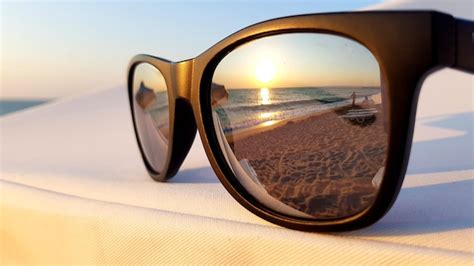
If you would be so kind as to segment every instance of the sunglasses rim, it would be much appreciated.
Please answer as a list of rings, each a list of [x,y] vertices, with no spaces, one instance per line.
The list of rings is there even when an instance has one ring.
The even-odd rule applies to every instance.
[[[133,58],[130,64],[128,83],[129,98],[132,109],[132,115],[136,136],[144,162],[151,177],[158,181],[164,181],[174,175],[182,162],[170,169],[170,163],[174,160],[173,156],[175,136],[175,121],[176,102],[184,99],[189,106],[193,115],[181,117],[188,123],[193,124],[199,131],[205,151],[215,173],[228,192],[242,205],[250,211],[266,220],[285,227],[306,231],[345,231],[365,227],[379,220],[392,206],[400,190],[405,174],[411,146],[416,108],[421,85],[426,76],[442,67],[452,65],[451,61],[433,60],[434,54],[422,56],[414,66],[408,66],[392,57],[387,57],[386,50],[400,48],[400,44],[387,42],[381,38],[374,38],[364,30],[354,31],[353,25],[371,27],[371,31],[380,33],[388,27],[394,28],[397,33],[403,32],[408,24],[412,22],[410,40],[401,45],[403,49],[410,43],[420,42],[424,44],[414,48],[421,53],[420,48],[432,48],[434,40],[421,33],[425,32],[438,24],[452,23],[453,18],[449,15],[428,11],[327,13],[295,16],[271,20],[251,26],[229,36],[194,59],[176,63],[152,56],[140,55]],[[267,36],[295,32],[326,33],[346,37],[361,44],[369,50],[377,60],[383,76],[387,81],[389,127],[388,132],[388,144],[385,173],[375,200],[368,208],[352,216],[334,219],[322,220],[297,218],[276,212],[264,206],[248,193],[237,180],[226,161],[218,144],[212,119],[212,112],[210,102],[210,86],[215,68],[224,57],[242,44]],[[133,111],[133,70],[139,63],[150,63],[163,73],[167,85],[170,113],[170,141],[165,169],[160,173],[153,171],[144,154],[136,129]],[[180,72],[180,64],[192,65],[190,77]],[[189,85],[189,95],[184,95],[181,90],[183,85]],[[175,76],[187,79],[179,84]],[[401,72],[400,67],[404,67],[405,72]],[[161,68],[168,69],[164,74]],[[402,103],[404,108],[396,107]],[[189,148],[181,158],[186,156]],[[375,27],[373,22],[379,22]],[[396,111],[403,111],[401,115]]]

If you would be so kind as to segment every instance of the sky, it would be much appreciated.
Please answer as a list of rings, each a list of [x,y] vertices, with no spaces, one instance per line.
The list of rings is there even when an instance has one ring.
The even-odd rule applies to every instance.
[[[261,21],[282,16],[319,12],[350,11],[381,2],[377,0],[360,0],[356,1],[342,0],[294,1],[201,1],[171,2],[159,1],[149,2],[100,2],[92,1],[70,2],[0,2],[1,21],[0,72],[0,99],[17,99],[60,98],[79,94],[83,92],[116,87],[125,87],[127,66],[131,57],[140,53],[148,53],[174,61],[178,61],[195,57],[225,37],[242,28]]]
[[[309,87],[328,86],[346,86],[371,87],[380,85],[380,69],[376,59],[367,48],[356,42],[346,38],[333,35],[317,33],[291,33],[265,37],[248,43],[239,47],[224,57],[217,67],[214,73],[213,82],[225,85],[227,89],[238,88],[263,88]]]
[[[161,91],[166,91],[166,82],[163,76],[159,70],[150,64],[146,63],[141,63],[135,67],[134,73],[133,84],[134,88],[136,89],[140,88],[142,82],[146,88],[152,89],[156,92]]]

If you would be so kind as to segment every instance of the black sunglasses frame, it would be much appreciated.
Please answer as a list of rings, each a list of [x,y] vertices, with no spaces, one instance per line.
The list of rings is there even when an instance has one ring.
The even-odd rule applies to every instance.
[[[421,85],[426,77],[433,72],[444,67],[453,67],[473,74],[474,69],[474,56],[472,38],[474,22],[456,19],[449,15],[431,11],[392,11],[390,12],[363,12],[316,14],[287,17],[263,22],[246,28],[226,38],[195,58],[175,63],[148,55],[139,55],[133,58],[129,66],[128,83],[128,91],[133,121],[138,144],[145,165],[151,177],[157,181],[165,181],[176,174],[190,149],[198,129],[208,158],[216,174],[223,185],[236,200],[250,211],[264,219],[279,225],[294,229],[308,231],[342,231],[358,229],[369,225],[380,219],[390,209],[398,195],[406,172],[412,141],[416,108]],[[234,175],[219,146],[212,118],[210,90],[214,71],[219,62],[230,52],[242,44],[267,36],[294,32],[305,33],[325,33],[342,36],[357,41],[371,51],[378,61],[385,84],[384,88],[386,95],[389,126],[387,161],[385,173],[377,196],[373,204],[363,211],[351,217],[331,220],[312,220],[293,217],[279,213],[264,206],[246,191]],[[168,152],[164,170],[160,172],[155,171],[147,159],[138,135],[133,112],[133,79],[135,67],[141,63],[148,63],[156,67],[164,76],[168,91],[170,122],[170,136]]]

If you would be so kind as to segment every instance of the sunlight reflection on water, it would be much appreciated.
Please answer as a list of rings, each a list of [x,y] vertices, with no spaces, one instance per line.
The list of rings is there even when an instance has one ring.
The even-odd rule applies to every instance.
[[[261,88],[260,91],[260,104],[262,105],[266,105],[271,104],[270,97],[270,92],[268,88]]]

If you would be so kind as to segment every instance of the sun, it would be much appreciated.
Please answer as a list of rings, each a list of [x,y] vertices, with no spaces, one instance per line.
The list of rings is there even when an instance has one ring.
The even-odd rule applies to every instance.
[[[257,64],[255,72],[256,78],[259,81],[266,84],[267,83],[274,79],[276,72],[276,68],[274,63],[269,60],[265,59],[263,60],[262,60]]]

